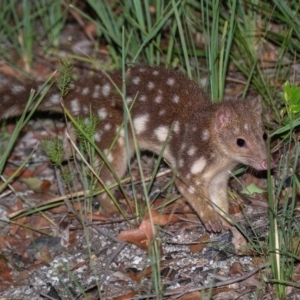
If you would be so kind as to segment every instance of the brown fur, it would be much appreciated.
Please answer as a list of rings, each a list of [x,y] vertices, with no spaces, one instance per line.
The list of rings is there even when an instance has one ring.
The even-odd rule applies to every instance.
[[[266,145],[262,135],[264,131],[261,116],[261,106],[258,100],[247,101],[232,101],[219,104],[211,104],[209,99],[197,84],[180,73],[165,68],[144,66],[129,69],[126,74],[126,100],[131,110],[131,117],[135,128],[128,128],[131,157],[134,153],[133,131],[137,139],[140,148],[159,154],[170,132],[170,138],[163,155],[173,168],[178,171],[176,185],[181,193],[197,213],[208,231],[220,231],[225,226],[220,216],[227,219],[228,210],[227,185],[230,172],[237,164],[241,163],[260,170],[267,169]],[[124,130],[120,127],[123,121],[123,106],[121,94],[122,88],[122,78],[120,70],[110,74],[110,78],[103,74],[85,81],[81,80],[75,83],[63,100],[65,107],[75,116],[88,117],[91,111],[97,115],[100,120],[95,140],[99,148],[103,150],[115,171],[120,178],[124,176],[126,169],[126,153],[124,135]],[[33,85],[29,84],[25,86],[17,86],[7,90],[3,93],[1,118],[5,118],[22,113]],[[46,98],[38,109],[53,111],[61,111],[59,100],[59,93],[56,87],[52,87]],[[108,168],[103,168],[100,177],[105,184],[111,184],[114,179]],[[115,207],[105,193],[99,200],[109,212],[114,211]],[[117,132],[120,133],[115,144],[110,148]]]

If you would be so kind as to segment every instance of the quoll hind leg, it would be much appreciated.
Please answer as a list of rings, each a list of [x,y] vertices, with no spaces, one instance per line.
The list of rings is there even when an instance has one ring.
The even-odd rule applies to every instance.
[[[186,184],[182,179],[178,178],[176,180],[176,185],[181,194],[188,202],[193,209],[197,214],[208,232],[220,232],[227,229],[226,223],[217,211],[213,208],[209,202],[209,196],[207,188],[203,185],[197,185],[190,182]]]
[[[110,147],[103,149],[103,143],[98,145],[103,152],[106,157],[107,161],[110,165],[110,169],[104,162],[100,169],[99,176],[102,183],[97,184],[101,188],[103,188],[102,182],[106,187],[110,187],[113,184],[117,182],[116,177],[120,180],[124,177],[127,167],[127,151],[126,151],[124,138],[123,136],[119,136],[111,150],[109,150]],[[98,195],[97,199],[102,209],[105,214],[113,214],[119,211],[117,206],[112,199],[112,195],[113,195],[116,188],[110,189],[111,196],[109,193],[104,192]],[[111,171],[112,169],[115,172],[115,177]]]

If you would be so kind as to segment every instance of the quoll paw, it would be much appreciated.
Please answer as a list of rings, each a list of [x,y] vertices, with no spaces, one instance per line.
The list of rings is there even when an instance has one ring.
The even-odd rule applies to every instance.
[[[102,196],[98,195],[97,198],[97,199],[101,207],[104,214],[108,216],[111,215],[113,215],[119,213],[119,211],[117,207],[113,202],[112,200],[108,198],[105,194],[101,195]]]
[[[230,229],[230,225],[215,211],[210,211],[209,215],[208,213],[205,218],[202,218],[202,221],[207,231],[210,232],[218,233],[224,231],[226,231]]]

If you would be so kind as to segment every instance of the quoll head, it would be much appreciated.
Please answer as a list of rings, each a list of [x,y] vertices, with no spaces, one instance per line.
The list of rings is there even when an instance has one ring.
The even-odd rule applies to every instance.
[[[262,109],[260,101],[257,99],[247,101],[233,101],[225,102],[219,106],[216,112],[215,128],[217,141],[223,153],[224,154],[235,162],[250,166],[258,170],[267,170],[267,155],[266,142],[267,136],[264,130],[262,119]]]

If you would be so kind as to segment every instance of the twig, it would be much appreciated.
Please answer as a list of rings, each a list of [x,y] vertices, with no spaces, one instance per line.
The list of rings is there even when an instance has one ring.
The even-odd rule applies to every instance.
[[[50,300],[55,300],[58,298],[54,298],[42,292],[41,291],[40,296],[41,296]]]
[[[124,248],[127,244],[128,243],[123,242],[123,243],[118,246],[118,247],[111,256],[107,259],[106,264],[104,270],[103,276],[101,278],[100,282],[100,286],[104,283],[108,275],[108,270],[111,264],[116,257]]]

